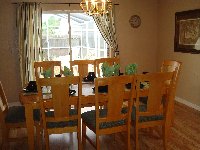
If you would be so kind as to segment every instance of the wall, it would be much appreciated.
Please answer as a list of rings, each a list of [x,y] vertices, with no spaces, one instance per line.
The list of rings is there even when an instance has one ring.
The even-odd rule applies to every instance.
[[[16,12],[15,5],[11,5],[10,1],[5,0],[1,0],[0,11],[0,80],[2,83],[9,102],[19,101],[18,100],[18,92],[21,88],[20,87],[19,64],[18,59],[19,61],[17,43],[16,21],[15,18]]]
[[[132,63],[137,63],[139,67],[139,71],[137,72],[147,71],[151,72],[156,70],[156,64],[157,42],[157,0],[119,0],[114,2],[121,4],[116,7],[116,21],[118,44],[119,42],[120,57],[122,70],[124,70],[125,65]],[[21,89],[20,83],[19,66],[19,62],[17,42],[17,29],[15,24],[16,20],[16,4],[11,4],[11,2],[19,2],[23,0],[21,0],[1,0],[0,11],[0,26],[1,24],[0,33],[0,39],[1,44],[0,57],[0,79],[3,83],[7,97],[9,102],[14,102],[18,101],[18,94]],[[129,24],[129,19],[133,14],[138,14],[142,20],[142,24],[139,28],[135,29],[131,28]],[[76,2],[78,3],[82,0],[61,0],[57,1],[53,0],[24,0],[28,2],[32,1],[48,3],[49,2],[57,3],[61,2],[63,3],[70,2],[74,3]],[[69,9],[69,5],[44,5],[45,10],[54,8],[55,9],[62,9],[64,8]],[[71,5],[70,9],[73,7],[77,7],[74,9],[78,9],[81,7]]]
[[[177,94],[175,95],[179,98],[178,99],[187,104],[192,105],[200,110],[200,66],[199,68],[200,62],[200,54],[192,54],[186,53],[174,52],[174,44],[175,22],[175,12],[177,12],[195,9],[199,9],[200,7],[200,0],[168,0],[162,1],[164,0],[159,0],[158,7],[158,58],[158,66],[157,66],[159,69],[159,64],[161,64],[162,60],[166,59],[170,59],[177,60],[182,62],[182,69],[180,74],[180,78],[177,89]]]
[[[120,56],[122,67],[130,63],[137,63],[139,68],[138,67],[138,72],[140,73],[144,71],[152,72],[156,70],[156,64],[157,42],[157,0],[122,0],[124,1],[119,1],[120,5],[116,7],[116,21],[118,37]],[[130,17],[135,14],[139,15],[141,18],[141,26],[138,28],[133,28],[130,26],[129,21]]]

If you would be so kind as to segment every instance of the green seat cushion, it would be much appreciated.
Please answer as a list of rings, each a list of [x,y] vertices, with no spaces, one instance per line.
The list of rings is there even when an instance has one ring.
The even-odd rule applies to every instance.
[[[13,107],[9,107],[7,114],[5,118],[5,122],[8,123],[21,123],[26,121],[25,114],[25,107],[23,106],[11,106]],[[35,121],[39,121],[40,119],[40,110],[38,109],[34,109],[33,112],[33,116]]]
[[[146,122],[150,121],[163,120],[164,116],[163,118],[163,115],[155,115],[151,116],[140,116],[139,118],[139,122]],[[134,105],[132,108],[132,112],[131,116],[132,120],[135,120],[136,108]],[[147,105],[140,105],[139,108],[140,113],[141,112],[145,112],[147,109]]]
[[[97,111],[94,110],[86,112],[81,115],[82,119],[86,124],[91,126],[92,128],[96,128],[96,112]],[[104,122],[99,124],[99,128],[102,129],[114,127],[123,125],[125,124],[125,120],[117,120],[119,121],[108,122]],[[102,118],[107,116],[107,109],[100,109],[99,112],[99,117]],[[127,111],[124,109],[122,109],[122,113],[126,113]]]
[[[78,121],[77,119],[75,120],[64,121],[56,122],[47,122],[47,125],[46,123],[47,128],[58,128],[71,127],[76,126],[78,125]],[[78,115],[76,114],[78,113],[76,109],[71,109],[69,112],[69,114],[70,116],[74,115]],[[46,114],[47,117],[53,117],[54,115],[54,111],[47,111]]]

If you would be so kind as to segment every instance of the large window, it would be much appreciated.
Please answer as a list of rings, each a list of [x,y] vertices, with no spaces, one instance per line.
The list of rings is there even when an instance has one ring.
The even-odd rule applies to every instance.
[[[43,56],[43,60],[58,60],[62,61],[62,65],[69,66],[69,60],[82,59],[93,59],[105,57],[109,54],[106,42],[105,42],[100,33],[92,17],[87,15],[83,13],[78,13],[56,12],[43,12],[42,17],[42,42]]]

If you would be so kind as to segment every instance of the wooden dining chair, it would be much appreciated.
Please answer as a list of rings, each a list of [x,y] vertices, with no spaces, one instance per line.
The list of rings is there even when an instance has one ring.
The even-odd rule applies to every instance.
[[[164,60],[162,63],[161,68],[161,72],[171,72],[175,71],[175,76],[174,80],[175,84],[175,91],[176,91],[178,80],[179,78],[182,65],[182,63],[178,61],[174,60]],[[172,114],[172,126],[174,123],[174,102],[175,96],[174,94],[174,98],[172,102],[170,107],[172,108],[170,109]]]
[[[1,81],[0,82],[0,121],[2,129],[2,145],[1,149],[4,150],[10,149],[9,148],[9,142],[18,141],[19,141],[25,138],[26,137],[11,137],[9,134],[11,129],[12,130],[22,128],[26,128],[25,108],[24,106],[15,106],[9,107],[8,104],[6,96]],[[41,144],[40,143],[41,139],[41,132],[40,115],[40,111],[37,109],[36,108],[33,112],[33,116],[34,118],[37,136],[37,144]],[[38,145],[39,148],[40,145]]]
[[[102,77],[101,66],[105,61],[108,65],[110,65],[111,66],[115,64],[120,64],[120,59],[116,57],[112,58],[105,58],[95,59],[95,62],[94,71],[96,75],[96,77]]]
[[[36,79],[42,77],[44,77],[43,73],[48,70],[52,71],[51,72],[51,77],[53,77],[58,74],[62,74],[61,63],[61,61],[43,61],[41,62],[34,62],[34,66],[35,76]]]
[[[182,63],[178,61],[174,60],[164,60],[162,63],[161,68],[161,72],[171,72],[176,71],[175,76],[175,86],[177,86],[177,83],[179,78],[180,72],[182,65]]]
[[[158,72],[160,73],[152,73],[137,75],[136,78],[136,101],[134,107],[133,105],[132,114],[132,122],[134,126],[135,134],[135,141],[136,149],[138,150],[139,148],[139,144],[138,137],[139,129],[144,128],[148,128],[152,129],[152,127],[161,126],[162,126],[162,133],[164,145],[165,150],[166,149],[167,139],[169,132],[170,126],[169,126],[171,118],[169,107],[174,95],[174,72],[168,72],[162,73]],[[142,91],[143,93],[145,89],[148,100],[146,105],[141,105],[140,100],[141,95],[142,97]],[[144,82],[148,83],[148,88],[142,89],[141,88],[141,83],[142,83]],[[166,81],[171,80],[170,84],[166,85]],[[165,97],[165,101],[163,101],[163,97]]]
[[[54,134],[59,134],[73,132],[77,132],[78,138],[78,149],[81,149],[81,101],[80,96],[82,92],[82,84],[79,77],[77,76],[67,76],[69,77],[51,78],[40,78],[37,80],[38,94],[39,95],[41,108],[43,124],[45,143],[46,150],[50,149],[49,148],[49,135]],[[75,91],[79,94],[72,96],[69,92],[69,87],[72,86],[76,86],[74,85],[78,85],[78,91]],[[46,86],[50,87],[50,90],[46,93],[42,93],[42,88],[40,87],[43,87]]]
[[[134,84],[134,76],[111,76],[113,77],[97,78],[95,80],[95,110],[88,111],[83,113],[82,116],[82,136],[83,146],[85,146],[86,140],[86,139],[98,150],[100,149],[100,145],[99,136],[111,134],[121,132],[126,132],[127,134],[126,138],[127,142],[127,148],[130,149],[130,127],[132,103],[133,103],[132,99],[132,95],[133,89],[131,89],[127,91],[125,87],[126,83],[130,83]],[[95,145],[86,133],[86,126],[96,134],[96,145]],[[108,86],[108,92],[106,93],[100,93],[97,89],[101,86]],[[99,105],[103,105],[101,104],[106,104],[106,108],[100,109]],[[123,105],[125,101],[129,101],[128,102],[127,106]]]
[[[72,60],[74,61],[70,61],[70,67],[71,71],[75,74],[73,75],[78,75],[82,77],[83,78],[87,76],[89,72],[94,72],[94,60]]]

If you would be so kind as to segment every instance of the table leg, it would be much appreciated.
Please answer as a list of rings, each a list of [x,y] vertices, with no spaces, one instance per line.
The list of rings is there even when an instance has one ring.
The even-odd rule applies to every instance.
[[[26,120],[27,133],[28,137],[28,142],[29,150],[34,150],[34,124],[33,113],[33,109],[31,104],[25,104],[25,108]]]

